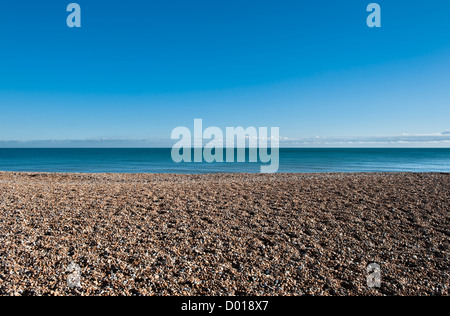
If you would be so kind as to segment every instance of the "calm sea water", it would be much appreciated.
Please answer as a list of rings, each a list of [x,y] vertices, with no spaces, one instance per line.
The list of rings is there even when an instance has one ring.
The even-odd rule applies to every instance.
[[[172,161],[170,148],[162,149],[0,149],[0,171],[57,172],[106,173],[227,173],[233,172],[258,173],[260,169],[261,163],[183,163],[177,164]],[[280,149],[280,163],[279,172],[299,173],[322,172],[450,172],[450,149]]]

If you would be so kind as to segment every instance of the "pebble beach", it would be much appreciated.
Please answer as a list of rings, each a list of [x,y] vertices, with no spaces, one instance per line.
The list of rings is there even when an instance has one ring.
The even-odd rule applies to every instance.
[[[269,175],[253,174],[165,175],[139,174],[64,174],[0,172],[0,295],[177,295],[289,295],[449,295],[450,189],[450,174],[432,173],[278,174]],[[369,287],[367,266],[374,263],[380,265],[381,283],[379,287]]]

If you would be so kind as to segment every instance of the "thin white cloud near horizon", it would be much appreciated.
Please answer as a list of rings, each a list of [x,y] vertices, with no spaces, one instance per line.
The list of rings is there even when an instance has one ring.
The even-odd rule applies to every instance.
[[[430,148],[434,147],[441,148],[450,148],[450,131],[443,131],[445,132],[425,135],[412,135],[404,134],[400,136],[382,136],[360,137],[321,137],[321,136],[301,138],[279,137],[280,148],[309,148],[346,147],[357,148],[380,147],[404,148],[407,147]],[[22,141],[6,140],[0,141],[0,148],[140,148],[144,147],[155,148],[172,147],[176,142],[176,140],[166,139],[121,139],[97,138],[99,139],[47,140],[36,140]],[[208,143],[208,140],[203,140],[203,144]]]

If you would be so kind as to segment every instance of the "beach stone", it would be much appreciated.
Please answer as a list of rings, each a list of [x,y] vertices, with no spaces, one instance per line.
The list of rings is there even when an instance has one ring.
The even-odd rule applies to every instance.
[[[82,288],[81,281],[81,270],[80,266],[73,262],[71,262],[65,271],[70,274],[67,277],[67,286],[72,289],[79,288],[77,289]]]

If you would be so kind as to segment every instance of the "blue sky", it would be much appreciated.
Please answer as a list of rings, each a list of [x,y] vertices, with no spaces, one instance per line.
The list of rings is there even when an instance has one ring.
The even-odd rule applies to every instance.
[[[205,126],[279,126],[281,136],[291,139],[306,139],[318,136],[358,138],[410,135],[431,135],[450,130],[450,1],[417,1],[413,0],[377,1],[382,9],[382,28],[368,29],[366,8],[370,0],[310,1],[219,0],[137,1],[78,0],[82,10],[82,29],[71,29],[66,26],[66,7],[71,1],[5,1],[0,8],[0,141],[15,140],[23,141],[56,139],[60,140],[107,139],[154,140],[169,139],[172,129],[178,126],[192,127],[194,118],[202,118]]]

